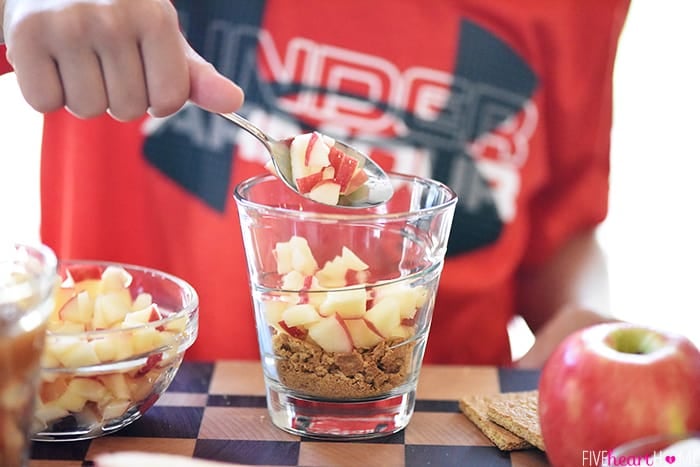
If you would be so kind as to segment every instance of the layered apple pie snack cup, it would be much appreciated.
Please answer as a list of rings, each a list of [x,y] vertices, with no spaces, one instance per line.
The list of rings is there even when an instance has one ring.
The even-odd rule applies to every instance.
[[[52,308],[53,290],[57,281],[56,271],[57,263],[55,255],[48,247],[13,244],[0,246],[0,467],[17,467],[26,465],[30,440],[30,427],[39,372],[39,363],[44,342],[46,323]]]
[[[58,268],[61,281],[55,292],[54,305],[47,323],[46,340],[41,360],[40,382],[33,419],[33,439],[40,441],[66,441],[92,438],[115,432],[141,417],[158,399],[171,383],[182,362],[185,352],[195,341],[198,330],[198,297],[194,289],[184,280],[161,271],[138,266],[104,262],[82,261],[61,261]]]
[[[413,414],[416,386],[430,325],[435,297],[457,197],[450,188],[436,181],[390,173],[395,195],[386,203],[372,208],[350,210],[316,203],[292,191],[273,175],[252,178],[237,186],[234,193],[239,211],[255,311],[260,350],[267,392],[268,409],[274,424],[292,433],[321,438],[367,438],[389,434],[405,428]]]

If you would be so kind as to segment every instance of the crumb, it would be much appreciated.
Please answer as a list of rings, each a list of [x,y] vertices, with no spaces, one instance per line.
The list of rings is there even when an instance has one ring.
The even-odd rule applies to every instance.
[[[349,353],[327,353],[319,345],[292,337],[285,333],[280,333],[273,337],[273,351],[278,358],[277,367],[280,380],[289,389],[309,395],[331,399],[350,399],[371,397],[387,393],[408,380],[412,372],[414,343],[398,339],[381,342],[371,349],[356,349]]]

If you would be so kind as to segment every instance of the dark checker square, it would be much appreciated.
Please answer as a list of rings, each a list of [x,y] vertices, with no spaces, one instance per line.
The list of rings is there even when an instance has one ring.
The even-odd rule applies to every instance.
[[[299,454],[300,443],[295,441],[260,441],[238,440],[217,440],[205,439],[196,441],[193,457],[235,463],[253,465],[297,465]]]
[[[117,436],[136,437],[149,437],[186,438],[197,438],[203,415],[204,407],[190,407],[154,406],[148,410],[143,417],[116,433]]]
[[[415,406],[415,412],[437,412],[454,413],[460,411],[458,401],[450,400],[417,400]]]
[[[529,370],[506,368],[498,368],[498,375],[500,386],[500,391],[503,392],[527,391],[537,389],[540,375],[540,370]]]
[[[262,408],[266,408],[267,404],[265,396],[253,396],[231,395],[218,395],[209,395],[207,399],[207,406],[212,407],[243,407]]]
[[[33,442],[31,448],[31,459],[44,460],[72,460],[81,461],[84,459],[90,445],[91,440],[83,440],[85,441],[63,442]]]
[[[490,467],[511,467],[510,457],[508,453],[503,453],[491,447],[481,446],[447,446],[425,445],[407,445],[405,448],[405,463],[406,467],[420,467],[428,465],[433,465],[443,467],[448,467],[452,466],[459,467],[469,466]]]
[[[214,368],[214,363],[207,363],[183,361],[174,379],[168,389],[169,392],[208,393],[209,386]]]

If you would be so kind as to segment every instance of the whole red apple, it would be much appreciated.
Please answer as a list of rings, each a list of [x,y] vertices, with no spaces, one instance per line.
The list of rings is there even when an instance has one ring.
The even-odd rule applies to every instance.
[[[543,438],[550,462],[557,467],[596,465],[610,460],[602,460],[612,449],[628,441],[653,434],[686,432],[700,429],[700,352],[687,337],[642,326],[625,323],[607,323],[588,327],[569,336],[561,343],[542,368],[539,385],[539,414]]]

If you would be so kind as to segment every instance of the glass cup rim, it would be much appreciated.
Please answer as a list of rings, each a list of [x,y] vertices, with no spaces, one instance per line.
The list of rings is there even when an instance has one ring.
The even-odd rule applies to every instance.
[[[50,247],[42,243],[10,242],[7,248],[3,246],[2,250],[11,252],[11,255],[6,260],[4,256],[0,257],[0,262],[16,262],[20,259],[17,255],[20,251],[24,250],[27,258],[36,258],[38,267],[31,271],[31,276],[29,279],[30,287],[37,287],[42,290],[45,279],[51,279],[57,272],[58,262],[56,254]],[[10,297],[17,296],[26,296],[28,283],[21,283],[15,284],[0,285],[4,290],[3,294],[0,294],[0,304],[3,300],[1,296],[5,295]]]
[[[434,212],[443,211],[457,203],[457,194],[447,185],[437,180],[415,175],[410,175],[397,172],[387,171],[387,175],[393,180],[408,182],[418,182],[431,184],[448,194],[446,200],[434,206],[408,211],[385,213],[375,213],[370,210],[374,208],[362,209],[347,209],[340,207],[336,208],[343,211],[331,212],[333,213],[294,209],[270,205],[252,201],[242,194],[252,186],[263,183],[280,179],[275,175],[267,173],[253,176],[238,183],[234,189],[233,196],[237,204],[248,209],[292,217],[319,220],[342,220],[363,221],[380,219],[384,221],[392,219],[404,218],[408,216],[424,216]]]

